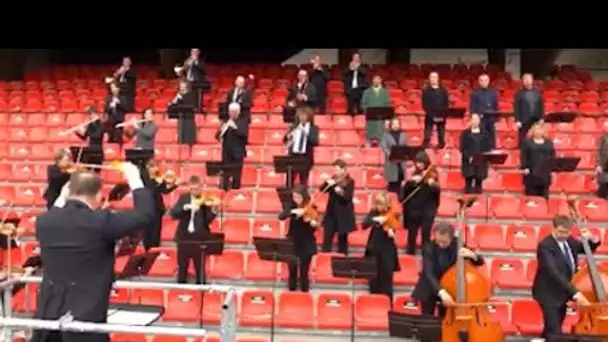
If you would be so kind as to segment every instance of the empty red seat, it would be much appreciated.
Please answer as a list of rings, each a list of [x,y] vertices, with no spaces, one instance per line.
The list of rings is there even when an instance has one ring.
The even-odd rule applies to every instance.
[[[524,226],[512,225],[507,228],[506,245],[516,251],[529,252],[536,251],[537,246],[538,242],[538,236],[535,227],[529,226]]]
[[[494,284],[502,288],[509,289],[528,289],[530,286],[525,273],[524,264],[521,259],[493,258],[491,265],[491,277]]]
[[[356,299],[355,320],[356,328],[359,330],[384,330],[388,328],[388,317],[387,313],[390,309],[391,305],[389,298],[384,295],[369,294],[365,295],[361,295]]]
[[[321,283],[344,284],[348,283],[350,281],[345,278],[338,278],[333,276],[331,264],[331,258],[335,256],[342,256],[336,253],[320,253],[315,256],[315,282]]]
[[[410,295],[398,295],[395,300],[394,307],[393,305],[393,310],[400,313],[415,315],[419,315],[421,313],[421,309],[416,302],[412,299]]]
[[[496,197],[490,197],[490,204],[491,208],[494,217],[502,219],[518,219],[522,217],[520,210],[521,205],[519,199],[515,197],[509,196],[498,196]]]
[[[497,224],[476,224],[474,230],[474,240],[476,246],[483,250],[493,250],[504,251],[509,250],[510,246],[505,243],[505,239],[504,230],[502,226]]]
[[[243,219],[232,218],[228,219],[224,219],[220,225],[220,220],[214,220],[212,224],[212,231],[219,232],[221,227],[221,231],[225,234],[225,238],[227,243],[239,244],[245,244],[249,243],[250,239],[250,224],[249,219]]]
[[[163,320],[172,321],[182,321],[191,322],[200,320],[201,308],[201,297],[200,292],[195,291],[177,290],[170,290],[168,294],[166,310],[163,316]]]
[[[535,220],[550,220],[553,215],[549,211],[547,200],[541,197],[531,196],[527,196],[520,199],[521,206],[521,213],[526,219]]]
[[[274,299],[271,291],[251,290],[247,290],[242,293],[240,305],[241,309],[239,317],[239,324],[243,326],[259,326],[266,327],[270,326],[272,310],[272,306],[274,305]]]
[[[243,253],[239,250],[224,250],[222,254],[218,255],[211,255],[209,258],[210,269],[208,274],[211,279],[242,279],[244,270],[244,258]]]
[[[352,307],[350,296],[343,294],[320,294],[317,299],[317,327],[321,329],[350,329],[351,325]]]
[[[539,335],[543,328],[542,314],[539,305],[531,299],[514,299],[512,302],[512,322],[523,335]]]
[[[295,292],[284,292],[279,295],[279,301],[275,319],[276,324],[280,327],[293,328],[312,328],[314,324],[313,302],[312,297],[309,293]]]
[[[420,273],[420,269],[418,261],[414,256],[401,254],[398,258],[399,259],[400,267],[401,268],[399,272],[394,273],[394,280],[395,284],[399,285],[403,285],[412,286],[416,283]]]

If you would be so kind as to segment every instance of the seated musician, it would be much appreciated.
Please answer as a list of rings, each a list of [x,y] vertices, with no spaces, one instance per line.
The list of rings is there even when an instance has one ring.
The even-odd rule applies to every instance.
[[[393,162],[389,159],[392,147],[395,146],[407,146],[407,134],[401,127],[399,119],[396,116],[389,121],[385,131],[381,139],[380,146],[384,155],[385,164],[384,165],[384,177],[388,185],[387,191],[399,194],[401,190],[401,185],[406,176],[404,162],[400,161]]]
[[[480,115],[472,112],[470,120],[470,126],[462,131],[460,138],[460,151],[462,156],[461,169],[462,175],[465,180],[465,187],[464,192],[468,194],[482,194],[482,181],[488,177],[488,166],[486,162],[481,165],[473,164],[473,160],[476,155],[487,152],[491,150],[491,141],[489,136],[485,130],[481,128],[481,120]]]
[[[295,120],[288,132],[282,140],[287,144],[288,150],[287,154],[290,156],[300,156],[306,161],[305,165],[298,165],[294,172],[294,177],[286,180],[288,182],[294,183],[293,178],[297,175],[300,184],[306,186],[308,182],[310,171],[314,165],[314,148],[318,145],[319,133],[319,129],[313,122],[313,110],[309,107],[301,107],[296,110],[296,115]],[[291,188],[293,184],[286,183],[286,187]]]
[[[69,149],[60,149],[55,152],[54,164],[47,166],[47,181],[48,185],[43,197],[47,202],[47,209],[50,209],[53,205],[55,201],[59,196],[63,187],[69,180],[70,176],[73,171],[72,166],[73,162],[72,155]]]
[[[289,91],[284,109],[284,116],[289,116],[289,113],[295,111],[296,107],[307,106],[314,109],[317,104],[316,95],[316,90],[313,84],[309,82],[307,70],[302,69],[298,71],[297,79],[298,77],[297,83],[289,89]]]
[[[319,224],[316,220],[318,215],[314,204],[310,203],[311,198],[305,186],[297,186],[292,189],[292,201],[278,216],[279,220],[283,220],[290,219],[287,238],[294,243],[294,253],[299,261],[289,263],[289,291],[296,291],[298,287],[297,284],[299,279],[300,285],[300,290],[308,293],[310,284],[309,273],[312,257],[317,253],[316,239],[314,233]]]
[[[597,164],[596,168],[598,188],[597,192],[597,196],[604,199],[608,199],[608,133],[604,133],[601,138],[597,153],[597,159],[596,157]]]
[[[146,251],[153,247],[159,247],[161,239],[162,219],[166,209],[163,198],[163,194],[168,194],[178,188],[178,180],[173,171],[170,170],[164,173],[161,171],[157,161],[151,158],[146,164],[146,168],[142,172],[142,178],[144,185],[154,197],[155,205],[155,219],[151,227],[145,227],[143,238],[144,247]]]
[[[334,238],[337,233],[338,237],[338,252],[348,255],[348,234],[356,229],[356,225],[353,200],[355,186],[354,179],[351,178],[346,169],[347,163],[339,158],[333,162],[334,171],[334,175],[326,180],[321,186],[320,190],[329,194],[329,197],[323,221],[324,235],[322,248],[323,252],[330,252],[332,248]]]
[[[586,297],[571,285],[572,276],[578,271],[578,255],[584,254],[583,245],[580,241],[571,236],[571,232],[573,224],[570,218],[559,214],[553,220],[553,232],[540,241],[537,248],[537,268],[532,287],[532,296],[538,303],[543,313],[544,328],[542,333],[543,337],[562,332],[562,324],[565,318],[568,300],[575,300],[580,305],[588,305],[589,302]],[[581,229],[581,236],[590,240],[590,247],[594,252],[599,246],[601,242],[586,229]]]
[[[400,200],[403,204],[403,223],[407,233],[407,242],[406,253],[412,255],[416,254],[416,241],[418,232],[421,231],[422,243],[422,249],[430,240],[431,230],[440,202],[441,191],[435,171],[431,164],[430,158],[426,152],[422,151],[415,156],[414,165],[415,169],[411,177],[404,185],[401,192]]]
[[[178,144],[191,145],[196,144],[197,138],[196,122],[195,121],[193,111],[196,105],[196,94],[192,91],[188,82],[183,80],[179,84],[179,89],[174,99],[169,103],[167,112],[178,114]]]
[[[365,257],[375,259],[377,273],[375,278],[369,280],[369,289],[370,293],[385,294],[393,301],[393,276],[395,272],[400,270],[397,249],[394,239],[399,223],[399,212],[394,210],[388,193],[383,193],[376,196],[372,209],[365,218],[362,223],[363,230],[372,227],[365,249]]]
[[[521,154],[521,167],[523,171],[524,194],[528,196],[539,196],[548,199],[549,195],[549,189],[552,179],[551,172],[546,170],[543,163],[549,160],[556,158],[556,152],[551,140],[547,138],[545,129],[543,124],[534,124],[528,133],[528,139],[524,142]]]
[[[158,131],[158,127],[154,120],[154,111],[150,108],[146,108],[144,111],[140,120],[133,119],[133,132],[128,135],[135,135],[136,139],[136,148],[141,149],[150,150],[154,150],[155,146],[155,138]]]
[[[484,259],[469,249],[464,247],[458,252],[458,243],[455,238],[455,227],[446,222],[439,222],[434,229],[434,239],[423,247],[422,260],[422,269],[420,276],[411,297],[419,303],[423,315],[435,315],[436,308],[439,317],[444,318],[446,311],[446,306],[454,303],[454,300],[446,290],[440,288],[440,282],[442,277],[449,269],[455,265],[459,255],[470,260],[473,265],[481,267],[484,263]]]
[[[177,244],[178,273],[177,278],[177,283],[186,283],[189,264],[191,260],[194,264],[196,276],[196,284],[201,284],[204,279],[201,270],[202,257],[201,242],[205,240],[210,233],[210,225],[217,215],[214,206],[219,203],[210,203],[203,196],[201,179],[197,176],[191,176],[188,182],[189,192],[181,195],[170,212],[172,218],[179,221],[175,235],[175,240]]]
[[[123,128],[121,127],[116,128],[116,125],[123,123],[128,110],[127,99],[122,95],[119,87],[115,82],[110,85],[110,93],[105,100],[105,109],[108,131],[108,142],[122,144]]]
[[[232,103],[239,103],[241,111],[241,115],[246,118],[250,121],[251,115],[250,111],[252,106],[252,91],[246,88],[246,82],[244,76],[238,76],[234,83],[234,87],[226,94],[226,98],[225,103],[228,105]]]
[[[244,160],[247,155],[247,151],[246,147],[247,143],[249,128],[249,120],[245,117],[241,115],[241,106],[237,103],[230,103],[228,110],[228,120],[220,126],[216,134],[216,139],[221,143],[222,149],[222,163],[229,168],[224,172],[220,181],[220,187],[225,190],[234,189],[240,189],[242,172]]]
[[[104,125],[101,121],[101,118],[95,108],[91,107],[88,109],[89,115],[89,119],[88,124],[81,126],[79,130],[74,133],[82,140],[88,140],[88,147],[93,150],[95,150],[98,155],[94,158],[88,161],[89,164],[94,164],[99,165],[103,164],[103,142],[105,130]],[[95,173],[100,173],[102,169],[95,169]]]

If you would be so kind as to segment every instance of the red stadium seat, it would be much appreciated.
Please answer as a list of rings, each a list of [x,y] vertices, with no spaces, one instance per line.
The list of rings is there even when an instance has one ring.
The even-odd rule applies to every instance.
[[[241,309],[239,317],[239,324],[242,326],[254,326],[269,327],[271,322],[272,306],[275,305],[273,296],[271,291],[246,290],[241,296]]]
[[[279,327],[308,329],[312,328],[314,324],[313,301],[312,297],[309,293],[295,292],[284,292],[279,295],[279,301],[275,321]]]
[[[355,323],[357,329],[362,331],[367,330],[384,330],[388,328],[388,319],[387,312],[390,310],[391,304],[387,296],[381,295],[370,294],[368,295],[361,295],[357,297],[355,313]]]
[[[351,328],[352,303],[349,295],[345,294],[327,294],[321,293],[317,299],[317,321],[317,327],[320,329],[341,329],[345,330]]]
[[[542,314],[537,303],[530,299],[514,299],[512,303],[512,315],[513,323],[523,335],[534,335],[538,336],[541,332],[543,328]]]

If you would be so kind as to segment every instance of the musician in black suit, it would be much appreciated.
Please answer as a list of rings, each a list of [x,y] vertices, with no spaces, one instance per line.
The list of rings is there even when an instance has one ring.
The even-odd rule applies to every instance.
[[[311,198],[305,186],[298,185],[292,189],[292,200],[278,216],[279,220],[283,220],[290,219],[287,237],[294,245],[294,253],[297,257],[299,261],[289,263],[289,291],[296,291],[298,287],[298,278],[300,282],[300,290],[308,293],[310,284],[309,273],[312,258],[317,252],[316,240],[314,233],[319,224],[314,218],[309,219],[305,216],[306,212],[306,207],[310,204]]]
[[[484,265],[484,260],[480,255],[476,254],[469,249],[464,247],[458,252],[458,242],[455,238],[455,229],[451,224],[444,222],[439,222],[434,229],[434,240],[424,246],[422,256],[422,269],[417,283],[411,297],[419,303],[423,315],[434,315],[437,308],[439,318],[444,318],[446,311],[444,305],[454,304],[454,300],[448,292],[440,287],[440,281],[444,274],[452,267],[456,264],[459,255],[470,260],[473,265],[480,266]],[[437,305],[438,301],[442,303]]]
[[[367,75],[367,68],[362,63],[360,53],[353,53],[351,61],[349,65],[349,69],[344,72],[343,79],[345,94],[347,98],[348,104],[347,112],[352,115],[358,114],[362,114],[361,101],[363,93],[368,86]]]
[[[44,270],[35,316],[37,319],[56,320],[68,313],[77,321],[106,323],[110,292],[115,279],[114,270],[115,257],[114,253],[115,241],[151,224],[154,218],[154,204],[148,190],[144,188],[139,171],[136,166],[130,163],[125,163],[122,168],[124,176],[132,191],[135,209],[116,213],[98,209],[101,202],[101,181],[98,175],[90,172],[78,172],[71,176],[70,180],[55,203],[56,207],[36,218],[36,237],[40,245],[40,255]],[[108,334],[98,333],[79,333],[63,331],[35,330],[31,340],[36,342],[51,341],[80,341],[109,342]]]
[[[481,194],[483,182],[488,177],[488,165],[486,161],[481,164],[473,164],[475,156],[490,151],[492,144],[490,136],[485,126],[481,128],[481,122],[480,115],[476,113],[472,113],[469,127],[462,131],[460,138],[461,166],[461,171],[462,175],[465,180],[465,186],[464,193],[470,193]]]
[[[123,123],[128,110],[127,99],[121,94],[121,90],[115,82],[110,85],[110,94],[106,97],[105,102],[106,124],[108,128],[108,142],[122,145],[123,129],[122,127],[116,128],[116,125]]]
[[[322,248],[323,252],[330,252],[332,248],[334,237],[338,234],[338,252],[348,255],[348,234],[356,229],[355,214],[353,200],[355,188],[355,183],[348,173],[346,167],[346,162],[340,159],[336,159],[333,164],[335,174],[321,185],[320,190],[329,194],[329,198],[327,204],[323,221],[324,232],[324,236]]]
[[[81,128],[74,133],[82,140],[88,140],[88,146],[92,153],[91,157],[86,161],[90,164],[100,165],[103,164],[104,159],[103,144],[103,140],[106,129],[96,109],[91,107],[89,110],[89,120],[87,124],[80,127]],[[101,169],[95,169],[94,172],[100,173]]]
[[[130,57],[127,56],[123,58],[121,66],[114,73],[112,77],[106,77],[106,83],[111,87],[111,84],[116,84],[120,89],[120,93],[126,100],[122,103],[128,113],[134,110],[134,102],[136,86],[136,73],[132,66],[132,61]],[[112,92],[109,87],[110,95]]]
[[[540,196],[548,199],[549,195],[549,189],[552,181],[551,170],[546,170],[545,163],[556,158],[556,152],[552,141],[547,138],[545,129],[543,124],[537,123],[532,126],[528,133],[529,138],[524,141],[521,156],[521,168],[524,174],[523,178],[524,192],[525,196]]]
[[[390,299],[392,304],[393,294],[393,284],[394,272],[400,271],[397,248],[394,239],[397,227],[383,226],[392,212],[392,206],[390,198],[387,193],[380,193],[374,199],[373,208],[364,219],[362,223],[362,229],[372,228],[365,249],[365,257],[373,259],[376,263],[376,277],[369,280],[369,287],[370,293],[386,294]]]
[[[178,273],[177,278],[178,283],[187,283],[188,266],[191,260],[194,264],[196,279],[196,284],[201,284],[204,279],[201,268],[202,256],[201,243],[208,238],[210,231],[210,225],[216,216],[216,210],[212,207],[220,203],[214,202],[211,207],[204,199],[202,192],[202,182],[198,176],[191,176],[188,182],[189,188],[189,192],[181,195],[172,209],[170,213],[172,218],[179,221],[175,235],[175,240],[177,244]]]
[[[298,169],[294,171],[294,176],[298,176],[300,184],[306,186],[308,182],[310,171],[314,165],[314,148],[318,145],[319,131],[318,127],[313,122],[313,110],[309,107],[301,107],[296,110],[296,119],[283,139],[287,146],[289,156],[301,156],[303,160],[303,165],[297,165]],[[289,188],[293,187],[294,179],[287,179],[286,187]]]
[[[235,81],[234,86],[226,95],[225,103],[228,105],[231,103],[238,103],[240,106],[240,115],[250,121],[251,117],[252,97],[252,93],[251,89],[246,89],[246,82],[244,76],[238,76]]]
[[[176,113],[180,114],[178,121],[178,144],[191,145],[189,146],[196,144],[197,140],[197,132],[195,119],[192,113],[196,105],[196,94],[192,91],[188,82],[184,81],[180,81],[179,86],[179,91],[173,100],[169,103],[167,112],[172,113]]]
[[[47,209],[51,209],[55,201],[59,196],[63,187],[69,180],[71,173],[69,169],[72,163],[72,155],[69,149],[60,149],[55,152],[54,159],[54,163],[47,167],[47,188],[44,193],[43,197],[47,202]]]
[[[308,72],[310,81],[314,85],[316,92],[316,98],[317,102],[315,106],[320,114],[326,114],[327,86],[329,79],[329,74],[327,70],[323,68],[321,63],[321,59],[319,55],[315,55],[311,60],[311,70]]]
[[[284,116],[292,116],[295,112],[296,108],[304,106],[314,108],[316,105],[316,90],[313,84],[309,82],[308,74],[307,71],[302,69],[298,71],[298,82],[290,88],[283,111]]]
[[[495,148],[496,134],[495,123],[497,119],[496,113],[498,112],[498,92],[494,89],[490,87],[490,78],[487,74],[483,74],[478,77],[479,88],[470,94],[470,113],[474,113],[480,116],[482,123],[482,128],[486,133],[490,142],[490,146],[493,150]]]
[[[540,241],[537,248],[537,268],[532,287],[532,296],[538,303],[543,313],[544,328],[541,336],[546,338],[550,335],[562,332],[562,324],[565,318],[568,300],[574,300],[580,305],[588,305],[589,303],[586,297],[571,285],[572,276],[578,271],[578,255],[585,253],[581,242],[571,236],[572,222],[568,216],[558,215],[553,220],[553,232]],[[592,252],[600,246],[599,238],[593,237],[589,231],[581,228],[581,237],[588,239]]]
[[[159,247],[161,241],[162,219],[166,211],[166,207],[163,198],[163,194],[168,194],[178,188],[177,179],[173,171],[169,170],[162,174],[158,163],[155,159],[149,159],[142,171],[142,178],[144,185],[152,195],[154,199],[155,209],[155,219],[151,226],[144,231],[143,240],[143,244],[146,251],[153,247]]]
[[[190,55],[181,66],[176,66],[174,70],[176,74],[186,80],[189,84],[193,92],[194,104],[193,102],[195,112],[202,112],[202,95],[210,90],[210,86],[204,63],[200,55],[200,50],[195,48],[190,50]]]
[[[421,98],[422,106],[425,113],[425,123],[422,146],[426,148],[429,146],[433,129],[433,127],[436,127],[438,139],[438,148],[442,150],[445,146],[446,118],[440,114],[446,111],[449,109],[449,99],[447,91],[440,85],[439,76],[437,72],[430,72],[428,79],[428,83],[423,90]]]
[[[527,73],[522,76],[523,88],[517,91],[514,98],[513,106],[516,123],[515,123],[519,133],[519,146],[522,148],[526,139],[528,131],[534,124],[540,121],[542,123],[544,116],[544,103],[540,91],[534,87],[534,79],[532,74]]]
[[[230,103],[228,110],[229,117],[227,122],[223,123],[216,133],[216,139],[222,144],[222,163],[228,166],[228,170],[223,173],[220,186],[225,190],[234,189],[240,189],[242,172],[244,160],[247,156],[247,152],[246,148],[249,128],[249,121],[246,117],[241,116],[240,105],[236,103]],[[230,186],[228,185],[232,179]]]

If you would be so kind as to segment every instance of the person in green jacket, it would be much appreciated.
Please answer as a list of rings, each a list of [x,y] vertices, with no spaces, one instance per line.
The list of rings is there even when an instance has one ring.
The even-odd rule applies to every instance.
[[[375,75],[372,81],[372,87],[365,90],[362,97],[361,106],[364,111],[370,108],[387,107],[391,107],[391,102],[389,96],[388,90],[382,86],[382,77]],[[383,125],[383,121],[377,120],[366,122],[366,139],[369,144],[374,140],[378,142],[381,138],[384,132]]]

